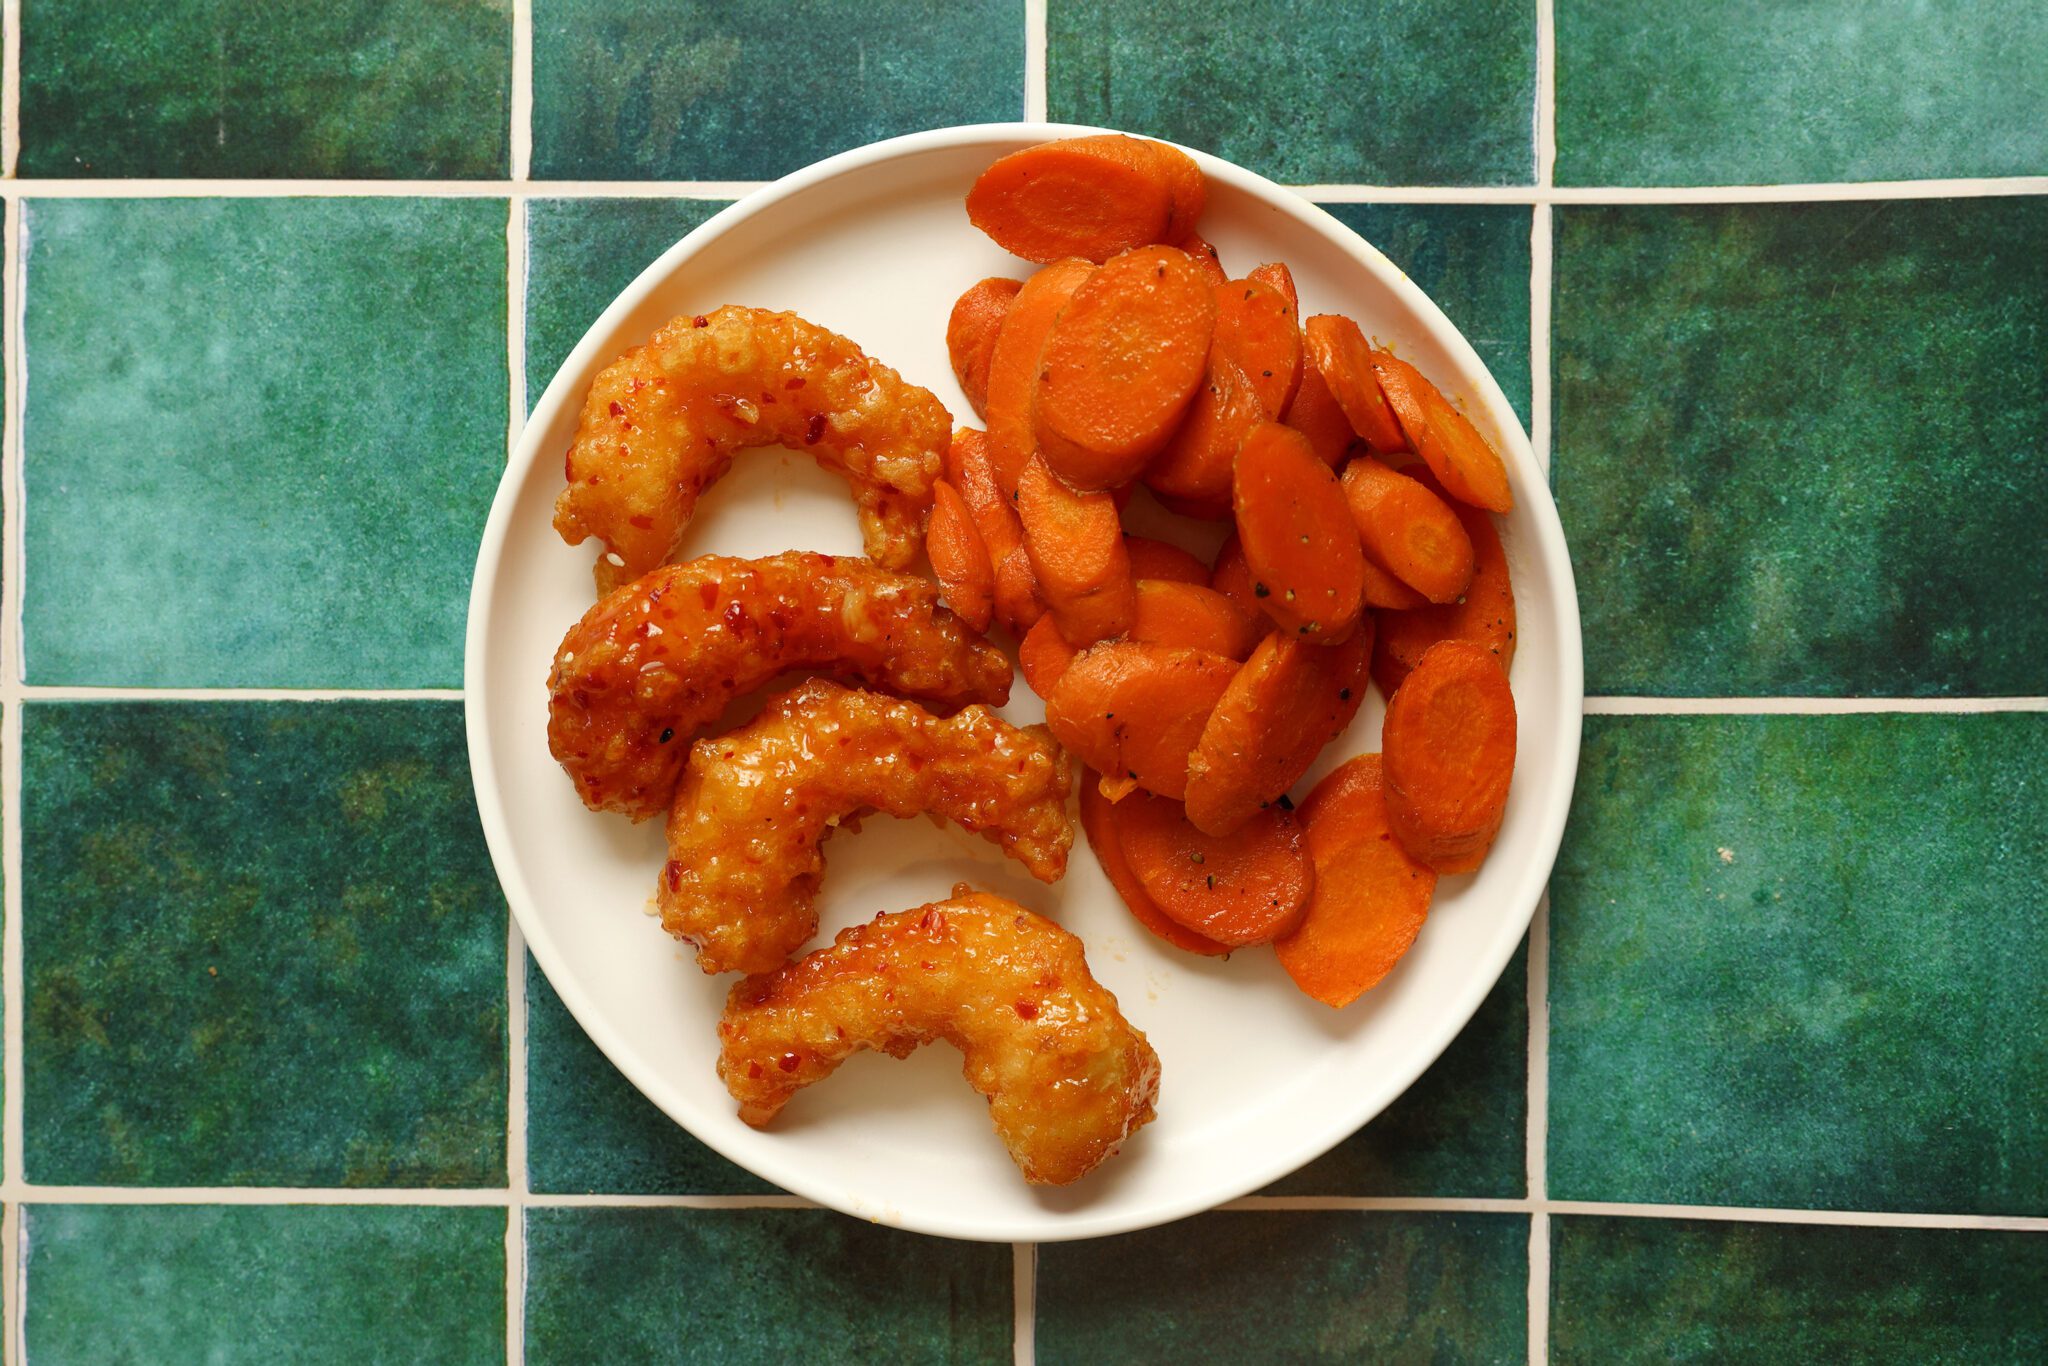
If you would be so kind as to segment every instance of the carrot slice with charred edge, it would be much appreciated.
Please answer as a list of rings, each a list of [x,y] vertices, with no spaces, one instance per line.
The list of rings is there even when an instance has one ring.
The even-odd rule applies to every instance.
[[[1391,833],[1382,791],[1380,755],[1370,754],[1353,758],[1319,783],[1299,812],[1316,875],[1315,888],[1302,923],[1273,945],[1282,967],[1306,995],[1339,1009],[1382,981],[1412,945],[1428,914],[1437,874],[1411,858]]]
[[[1059,633],[1056,622],[1049,616],[1041,616],[1021,637],[1018,650],[1018,662],[1028,684],[1040,698],[1047,698],[1078,653]]]
[[[1118,824],[1121,849],[1144,890],[1171,920],[1216,942],[1235,947],[1267,942],[1292,929],[1301,919],[1313,890],[1314,874],[1300,826],[1292,812],[1272,807],[1230,835],[1207,835],[1188,821],[1179,803],[1147,793],[1135,793],[1119,805]]]
[[[1228,276],[1220,262],[1220,255],[1213,245],[1197,234],[1191,233],[1173,243],[1179,246],[1194,259],[1206,282],[1213,287],[1227,283]]]
[[[1121,135],[1094,135],[1047,142],[1006,155],[989,166],[970,188],[965,202],[970,221],[1006,251],[1028,260],[1045,263],[1072,256],[1100,262],[1120,252],[1163,240],[1175,205],[1176,178],[1168,161],[1141,140]]]
[[[1439,606],[1428,605],[1409,611],[1380,613],[1372,670],[1384,693],[1391,696],[1429,647],[1444,639],[1462,639],[1480,644],[1497,656],[1504,672],[1511,667],[1516,643],[1516,610],[1508,563],[1490,514],[1459,503],[1449,504],[1473,544],[1474,575],[1461,600]],[[1427,487],[1436,487],[1419,466],[1412,473]]]
[[[1135,588],[1117,509],[1109,493],[1080,494],[1069,488],[1034,455],[1027,464],[1018,484],[1016,506],[1024,531],[1024,548],[1046,606],[1068,643],[1078,648],[1125,633],[1135,609]]]
[[[1211,710],[1239,667],[1235,661],[1205,651],[1134,642],[1115,642],[1084,651],[1070,663],[1046,699],[1046,723],[1064,746],[1112,782],[1130,781],[1158,793],[1178,798],[1186,786],[1188,758]]]
[[[1473,543],[1450,505],[1418,481],[1392,470],[1369,456],[1351,461],[1342,477],[1343,489],[1368,559],[1436,603],[1453,602],[1469,588],[1473,574]]]
[[[1045,615],[1046,607],[1025,549],[1021,543],[997,563],[994,587],[994,618],[1020,636],[1032,629]]]
[[[985,414],[988,376],[993,349],[1002,324],[1023,283],[1006,277],[989,277],[978,282],[960,295],[949,315],[946,338],[951,367],[974,412]]]
[[[1448,495],[1465,504],[1504,514],[1513,510],[1513,497],[1503,461],[1463,413],[1459,412],[1430,380],[1409,363],[1383,352],[1374,352],[1372,361],[1381,389],[1407,437]]]
[[[1363,702],[1371,629],[1364,628],[1336,647],[1312,645],[1279,631],[1261,641],[1216,703],[1188,761],[1186,799],[1189,818],[1202,830],[1220,834],[1236,829],[1268,804],[1278,802],[1308,769],[1323,746],[1349,726]]]
[[[1312,365],[1305,365],[1296,395],[1281,416],[1281,422],[1306,436],[1318,456],[1334,470],[1342,466],[1357,439],[1348,417],[1331,392],[1320,371]]]
[[[1356,323],[1343,315],[1321,315],[1308,319],[1304,325],[1306,351],[1357,434],[1374,454],[1386,454],[1404,449],[1408,441],[1383,392],[1372,362],[1375,354]]]
[[[1180,547],[1153,539],[1126,534],[1125,545],[1132,567],[1134,578],[1168,580],[1209,586],[1210,570],[1198,557]]]
[[[1215,290],[1218,311],[1206,375],[1178,432],[1144,471],[1144,481],[1170,507],[1187,515],[1224,516],[1231,494],[1231,473],[1238,449],[1254,425],[1279,417],[1298,389],[1302,365],[1300,334],[1287,298],[1267,283],[1249,279],[1229,282]]]
[[[1228,956],[1232,949],[1184,927],[1169,918],[1148,895],[1122,852],[1120,823],[1117,814],[1122,804],[1112,802],[1099,790],[1099,776],[1090,770],[1084,772],[1079,794],[1080,820],[1085,834],[1101,868],[1135,919],[1155,936],[1184,951],[1206,956]]]
[[[1173,581],[1139,579],[1136,586],[1136,606],[1129,634],[1131,640],[1199,649],[1242,661],[1264,633],[1263,623],[1222,594],[1203,586]]]
[[[1403,611],[1430,606],[1428,599],[1377,565],[1368,557],[1364,562],[1364,579],[1363,600],[1369,608]]]
[[[999,566],[1010,552],[1020,547],[1023,535],[1010,498],[996,479],[985,432],[971,428],[957,428],[942,463],[943,477],[955,487],[974,519],[993,564]]]
[[[1276,261],[1259,265],[1248,272],[1246,278],[1268,285],[1278,291],[1285,299],[1290,313],[1299,318],[1299,302],[1298,293],[1290,270],[1284,263]]]
[[[1306,437],[1283,425],[1265,422],[1250,432],[1236,458],[1233,488],[1238,536],[1253,578],[1260,607],[1284,630],[1330,643],[1343,639],[1357,625],[1362,605],[1364,557],[1357,528],[1337,478],[1314,453]]]
[[[1517,729],[1515,704],[1506,675],[1493,653],[1472,642],[1455,640],[1432,645],[1389,701],[1383,730],[1384,774],[1390,827],[1408,853],[1442,873],[1468,872],[1479,867],[1499,830],[1515,763]]]
[[[1095,268],[1083,260],[1061,260],[1042,269],[1025,282],[1002,325],[993,348],[988,372],[986,413],[990,456],[1000,489],[1007,495],[1014,494],[1023,469],[1037,447],[1032,410],[1044,344],[1062,308]]]
[[[1229,599],[1242,610],[1260,620],[1269,622],[1259,605],[1256,588],[1249,565],[1245,558],[1240,537],[1234,531],[1220,547],[1209,578],[1209,586]]]
[[[1049,331],[1041,356],[1034,403],[1035,431],[1042,459],[1071,486],[1085,492],[1128,484],[1172,436],[1204,376],[1216,314],[1215,292],[1187,253],[1170,246],[1148,246],[1112,258],[1077,288]]]
[[[987,631],[992,618],[994,601],[994,568],[984,541],[963,498],[951,484],[942,479],[934,483],[934,506],[928,523],[926,549],[945,601],[958,618],[976,631]]]

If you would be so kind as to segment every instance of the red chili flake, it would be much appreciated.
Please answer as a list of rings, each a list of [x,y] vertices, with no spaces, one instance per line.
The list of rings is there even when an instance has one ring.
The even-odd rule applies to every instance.
[[[944,913],[936,909],[928,909],[921,918],[919,924],[921,929],[935,931],[939,931],[945,928],[945,918]]]
[[[785,1072],[794,1072],[801,1064],[801,1059],[798,1053],[792,1052],[786,1052],[777,1061],[778,1067]]]
[[[644,515],[635,515],[629,518],[630,524],[637,529],[646,530],[651,530],[653,525],[651,517]]]
[[[758,1063],[750,1062],[747,1068],[747,1074],[750,1079],[759,1080],[763,1075],[763,1071]]]
[[[1035,1019],[1039,1012],[1039,1007],[1035,1003],[1028,1001],[1017,1001],[1013,1007],[1020,1018],[1027,1020]]]
[[[790,391],[800,390],[806,386],[806,380],[804,377],[798,376],[790,379],[785,383],[784,388]]]
[[[664,877],[671,892],[680,890],[680,880],[683,869],[681,863],[676,860],[668,860],[664,867]]]
[[[574,482],[573,467],[573,448],[565,452],[563,469],[565,482]]]
[[[701,329],[708,326],[708,318],[704,315],[695,315],[692,320],[692,325],[693,329]]]
[[[762,391],[760,398],[761,403],[765,405],[775,405],[779,402],[773,394],[766,391]]]
[[[812,416],[807,422],[805,432],[805,445],[814,444],[822,438],[826,427],[826,417],[821,413]]]
[[[736,600],[728,604],[723,616],[724,625],[735,631],[743,631],[752,624],[751,620],[742,603]]]
[[[610,402],[609,407],[610,414],[615,417],[620,417],[624,415],[624,408],[620,403],[615,400]]]
[[[715,583],[706,581],[699,585],[699,595],[701,603],[704,609],[709,610],[715,606],[718,598],[718,588]]]

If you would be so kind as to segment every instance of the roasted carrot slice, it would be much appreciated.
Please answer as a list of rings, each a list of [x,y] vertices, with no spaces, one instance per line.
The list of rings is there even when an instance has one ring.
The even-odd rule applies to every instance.
[[[1060,634],[1052,617],[1046,615],[1039,618],[1020,638],[1018,650],[1018,662],[1028,684],[1040,698],[1047,698],[1078,653]]]
[[[1210,570],[1200,559],[1180,547],[1156,540],[1127,534],[1124,540],[1135,579],[1161,579],[1209,586]]]
[[[1099,645],[1076,656],[1047,696],[1046,719],[1056,738],[1086,764],[1115,781],[1132,780],[1148,790],[1177,798],[1186,789],[1188,758],[1211,710],[1239,667],[1233,660],[1204,651],[1132,642]]]
[[[1112,258],[1076,289],[1050,331],[1041,356],[1035,402],[1036,433],[1042,458],[1070,486],[1083,491],[1108,489],[1131,481],[1174,433],[1203,378],[1216,316],[1215,294],[1188,253],[1169,246],[1147,246]]]
[[[1428,600],[1393,575],[1382,569],[1368,557],[1364,562],[1364,579],[1363,600],[1367,607],[1403,611],[1429,606]]]
[[[955,615],[976,631],[987,631],[993,615],[994,568],[984,541],[963,498],[951,484],[942,479],[934,483],[934,505],[927,527],[926,549],[945,601]]]
[[[1381,389],[1408,439],[1445,490],[1461,503],[1504,514],[1513,510],[1513,499],[1503,460],[1470,421],[1447,400],[1438,388],[1408,362],[1378,351],[1372,358]]]
[[[1197,234],[1191,234],[1175,242],[1194,259],[1206,281],[1213,286],[1219,286],[1227,282],[1228,276],[1220,262],[1220,257],[1216,248]]]
[[[1018,486],[1016,506],[1024,532],[1024,547],[1040,593],[1063,635],[1076,649],[1126,632],[1135,608],[1135,588],[1117,509],[1109,493],[1078,493],[1066,486],[1036,455],[1026,465]]]
[[[1274,288],[1285,298],[1290,313],[1299,318],[1299,302],[1298,293],[1290,270],[1284,263],[1276,261],[1259,265],[1247,273],[1247,279],[1256,281]]]
[[[1195,161],[1179,148],[1150,139],[1125,139],[1135,142],[1151,156],[1170,185],[1170,205],[1166,227],[1158,241],[1175,245],[1184,245],[1190,240],[1196,240],[1196,224],[1206,205],[1206,179]]]
[[[951,366],[964,394],[977,415],[985,413],[989,367],[995,343],[1003,321],[1022,286],[1022,281],[1001,277],[991,277],[978,282],[960,295],[949,315],[946,337]]]
[[[1021,637],[1031,629],[1045,616],[1046,606],[1026,551],[1021,543],[996,564],[994,587],[994,615],[996,620]]]
[[[1243,661],[1264,632],[1263,623],[1220,593],[1203,586],[1167,580],[1138,579],[1136,586],[1136,606],[1129,634],[1131,640],[1199,649]]]
[[[1144,480],[1169,506],[1192,515],[1226,516],[1231,493],[1231,473],[1238,449],[1254,425],[1279,417],[1298,388],[1301,370],[1300,335],[1291,305],[1280,291],[1259,280],[1231,281],[1214,291],[1218,310],[1206,376],[1174,438],[1145,469]]]
[[[998,566],[1011,551],[1021,546],[1022,534],[1010,497],[997,481],[985,432],[971,428],[957,428],[942,463],[943,477],[957,489],[981,534],[992,563]]]
[[[1368,456],[1353,460],[1344,470],[1342,485],[1367,558],[1435,603],[1452,602],[1469,588],[1473,572],[1472,542],[1452,508],[1427,487]]]
[[[1236,457],[1232,496],[1239,536],[1261,608],[1283,629],[1328,643],[1343,639],[1357,624],[1362,604],[1364,555],[1342,486],[1300,433],[1274,422],[1253,428]]]
[[[1343,315],[1321,315],[1309,318],[1303,325],[1307,355],[1326,383],[1356,433],[1376,455],[1405,449],[1406,437],[1380,386],[1373,364],[1375,354],[1356,323]]]
[[[1302,923],[1274,943],[1279,962],[1305,994],[1333,1007],[1343,1007],[1382,981],[1412,945],[1427,916],[1437,874],[1411,858],[1391,833],[1382,792],[1380,755],[1368,754],[1350,760],[1319,783],[1299,812],[1316,875],[1314,891]]]
[[[1479,867],[1499,830],[1514,768],[1517,733],[1515,705],[1507,677],[1493,653],[1469,641],[1443,641],[1429,649],[1390,699],[1382,734],[1388,814],[1393,831],[1410,854],[1444,874],[1469,871]]]
[[[1317,368],[1304,364],[1301,382],[1294,398],[1279,419],[1308,438],[1317,455],[1334,470],[1342,466],[1357,439],[1349,420]]]
[[[1025,282],[1002,324],[992,351],[988,374],[986,411],[990,455],[1000,487],[1006,495],[1015,493],[1023,468],[1037,447],[1032,410],[1044,344],[1062,308],[1095,268],[1085,260],[1061,260],[1042,269]]]
[[[1372,669],[1383,691],[1390,697],[1428,648],[1443,639],[1464,639],[1484,646],[1498,658],[1504,671],[1511,667],[1515,647],[1516,613],[1508,563],[1490,514],[1476,508],[1453,502],[1450,506],[1473,544],[1474,577],[1460,600],[1448,604],[1380,614]],[[1414,475],[1428,487],[1435,487],[1419,466]]]
[[[1113,803],[1099,791],[1099,776],[1091,770],[1084,772],[1079,795],[1081,825],[1101,868],[1135,919],[1154,935],[1185,951],[1207,956],[1228,956],[1231,948],[1179,925],[1164,913],[1145,891],[1122,851],[1120,822],[1117,814],[1123,803]]]
[[[1234,947],[1267,942],[1292,929],[1302,917],[1313,889],[1314,874],[1299,824],[1291,812],[1272,807],[1233,833],[1222,837],[1207,835],[1189,822],[1178,803],[1149,793],[1134,793],[1121,804],[1118,820],[1121,848],[1143,889],[1169,918],[1204,937]]]
[[[1364,626],[1348,640],[1336,646],[1316,646],[1283,632],[1274,632],[1261,641],[1216,702],[1188,761],[1187,815],[1200,829],[1220,834],[1234,830],[1281,797],[1301,778],[1325,744],[1349,727],[1363,701],[1372,632]]]
[[[1228,598],[1242,610],[1258,619],[1270,621],[1260,607],[1251,570],[1245,558],[1240,537],[1234,531],[1220,547],[1208,581],[1211,588]]]
[[[1027,260],[1046,263],[1070,256],[1100,262],[1132,248],[1162,241],[1175,208],[1176,179],[1169,161],[1140,140],[1120,135],[1095,135],[1046,142],[999,158],[978,178],[965,199],[969,220],[1004,249]]]

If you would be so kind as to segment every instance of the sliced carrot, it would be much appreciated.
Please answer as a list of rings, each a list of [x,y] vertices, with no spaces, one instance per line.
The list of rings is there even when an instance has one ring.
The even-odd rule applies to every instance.
[[[1302,367],[1300,337],[1292,309],[1282,292],[1263,282],[1250,279],[1230,282],[1216,289],[1217,319],[1205,377],[1178,432],[1145,470],[1144,480],[1169,506],[1192,515],[1225,516],[1231,495],[1231,472],[1239,445],[1254,426],[1278,417],[1297,391]]]
[[[1426,919],[1437,876],[1430,868],[1413,860],[1391,834],[1382,789],[1380,756],[1368,753],[1349,761],[1318,784],[1299,812],[1316,875],[1314,891],[1302,923],[1274,943],[1279,962],[1305,994],[1339,1009],[1382,981],[1412,945]]]
[[[1383,352],[1375,352],[1372,359],[1381,389],[1407,437],[1444,489],[1454,498],[1469,505],[1504,514],[1513,510],[1513,497],[1503,460],[1465,415],[1456,409],[1434,384],[1410,363]]]
[[[949,315],[946,338],[952,370],[976,414],[985,414],[989,368],[995,342],[1002,324],[1023,283],[1006,277],[989,277],[972,286],[959,297]]]
[[[1203,586],[1174,581],[1138,579],[1136,586],[1136,606],[1129,634],[1131,640],[1199,649],[1243,661],[1264,632],[1260,621],[1220,593]]]
[[[1247,278],[1267,285],[1278,291],[1286,300],[1290,313],[1299,318],[1299,296],[1290,270],[1284,263],[1276,261],[1259,265],[1247,273]]]
[[[965,198],[969,220],[1004,249],[1027,260],[1046,263],[1072,256],[1099,262],[1134,247],[1162,241],[1175,210],[1178,180],[1171,162],[1141,140],[1121,135],[1095,135],[1046,142],[1002,157],[981,174]]]
[[[1384,770],[1389,825],[1409,854],[1444,874],[1477,869],[1494,841],[1503,816],[1515,762],[1517,731],[1515,704],[1507,677],[1497,658],[1483,646],[1455,639],[1431,646],[1390,699],[1383,728]]]
[[[1236,829],[1268,805],[1279,801],[1307,770],[1323,746],[1349,726],[1363,702],[1372,631],[1365,625],[1348,640],[1336,646],[1312,645],[1284,632],[1272,633],[1259,643],[1217,702],[1189,758],[1186,797],[1189,818],[1201,829],[1220,834]]]
[[[1084,772],[1079,795],[1081,825],[1103,871],[1135,919],[1151,933],[1182,950],[1206,956],[1227,956],[1232,949],[1180,925],[1167,916],[1146,892],[1122,851],[1119,813],[1124,803],[1113,803],[1099,791],[1099,776],[1092,771]]]
[[[1040,617],[1020,638],[1018,650],[1018,662],[1028,684],[1041,699],[1048,697],[1078,652],[1061,637],[1053,617],[1046,615]]]
[[[1260,606],[1283,629],[1328,643],[1343,639],[1357,624],[1362,604],[1364,555],[1342,486],[1300,433],[1277,423],[1264,423],[1249,433],[1236,459],[1232,493],[1238,533]]]
[[[1195,236],[1197,222],[1206,205],[1207,191],[1205,177],[1194,159],[1176,147],[1150,139],[1137,139],[1141,146],[1147,149],[1170,184],[1170,205],[1167,224],[1160,241],[1180,246]]]
[[[988,373],[986,414],[990,453],[999,485],[1006,495],[1014,493],[1022,470],[1036,448],[1032,408],[1044,344],[1062,308],[1095,268],[1083,260],[1061,260],[1042,269],[1025,282],[1002,325],[992,351]]]
[[[1121,848],[1143,889],[1171,920],[1210,939],[1234,947],[1267,942],[1292,929],[1301,919],[1313,890],[1314,874],[1300,826],[1291,812],[1273,807],[1228,836],[1207,835],[1188,821],[1178,802],[1141,792],[1126,799],[1118,816]]]
[[[1245,558],[1240,537],[1234,531],[1220,548],[1209,577],[1209,586],[1229,599],[1242,610],[1258,619],[1268,620],[1260,607],[1251,570]]]
[[[1200,559],[1180,547],[1156,540],[1127,534],[1125,538],[1126,550],[1131,562],[1134,578],[1170,580],[1208,586],[1211,572]]]
[[[1307,355],[1342,409],[1354,431],[1376,455],[1405,449],[1406,437],[1382,390],[1372,362],[1376,354],[1355,322],[1341,315],[1321,315],[1309,318],[1303,325]]]
[[[1497,657],[1504,671],[1512,665],[1516,635],[1516,612],[1508,562],[1490,514],[1476,508],[1453,502],[1451,506],[1473,545],[1474,577],[1461,599],[1439,606],[1427,605],[1413,610],[1381,613],[1372,670],[1384,693],[1391,696],[1429,647],[1444,639],[1461,639],[1481,644]],[[1428,487],[1434,487],[1419,466],[1415,476]]]
[[[1021,543],[996,564],[994,587],[994,615],[996,620],[1020,636],[1032,629],[1045,615],[1046,606],[1027,554]]]
[[[1367,456],[1351,461],[1342,477],[1343,489],[1368,559],[1387,570],[1435,604],[1455,601],[1469,587],[1473,573],[1473,551],[1470,539],[1452,508],[1427,487]]]
[[[1317,455],[1334,470],[1341,467],[1357,438],[1347,417],[1318,369],[1312,365],[1304,365],[1301,382],[1294,398],[1279,419],[1308,438]]]
[[[1034,407],[1035,430],[1042,458],[1069,485],[1084,492],[1111,488],[1131,481],[1174,433],[1203,378],[1216,316],[1215,294],[1188,253],[1169,246],[1147,246],[1113,257],[1078,287],[1056,319],[1042,351]]]
[[[1366,605],[1372,608],[1404,611],[1429,606],[1428,599],[1377,565],[1368,557],[1364,562],[1364,581],[1363,598]]]
[[[1175,242],[1194,259],[1206,281],[1213,286],[1221,285],[1227,282],[1228,276],[1220,261],[1220,255],[1215,247],[1197,234],[1191,234]]]
[[[1046,721],[1056,738],[1086,764],[1113,780],[1131,780],[1151,791],[1177,798],[1186,788],[1188,758],[1211,710],[1239,667],[1235,661],[1204,651],[1132,642],[1114,642],[1084,651],[1069,664],[1046,699]]]
[[[977,631],[988,630],[994,610],[994,568],[984,541],[963,498],[951,484],[942,479],[934,483],[934,505],[927,528],[926,550],[947,605],[959,619]]]
[[[985,432],[971,428],[957,428],[942,463],[943,476],[960,493],[980,532],[993,564],[999,565],[1011,551],[1021,546],[1022,532],[1011,500],[996,478]]]
[[[1078,493],[1066,486],[1036,455],[1026,465],[1018,486],[1016,506],[1024,532],[1024,547],[1040,593],[1065,639],[1077,649],[1126,632],[1135,608],[1135,588],[1117,509],[1109,493]]]

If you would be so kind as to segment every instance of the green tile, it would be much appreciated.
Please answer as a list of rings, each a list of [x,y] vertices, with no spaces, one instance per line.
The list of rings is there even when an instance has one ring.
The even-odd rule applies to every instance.
[[[1576,795],[1551,889],[1548,1194],[1560,1199],[2027,1215],[2048,1215],[2048,1130],[2040,1123],[2048,1063],[2048,714],[1587,717]]]
[[[713,4],[708,0],[534,0],[533,174],[540,178],[746,180],[771,179],[838,151],[894,135],[946,125],[1019,119],[1023,109],[1025,5],[1019,0],[793,0],[788,3]]]
[[[247,1363],[482,1363],[505,1361],[505,1211],[501,1208],[350,1206],[150,1206],[29,1205],[23,1209],[22,1257],[28,1294],[22,1357],[42,1363],[205,1362],[225,1366]]]
[[[1320,1211],[1214,1213],[1141,1233],[1040,1247],[1036,1331],[1037,1360],[1045,1366],[1104,1361],[1108,1343],[1122,1362],[1521,1362],[1526,1347],[1528,1221],[1524,1216]]]
[[[20,175],[56,177],[502,177],[508,168],[512,33],[511,0],[330,0],[318,5],[281,5],[262,0],[162,0],[131,6],[92,0],[28,0],[22,25]]]
[[[41,1184],[475,1186],[504,1183],[506,1106],[505,911],[475,816],[459,704],[440,702],[240,703],[29,703],[22,724],[25,1161],[28,1178]]]
[[[2036,1233],[1561,1217],[1552,1219],[1551,1360],[1561,1365],[1621,1362],[2036,1363],[2048,1358],[2048,1238]]]
[[[1377,1118],[1327,1154],[1266,1189],[1265,1195],[1307,1195],[1519,1198],[1527,1192],[1526,1161],[1528,1017],[1525,949],[1517,953],[1468,1025],[1430,1069]]]
[[[24,207],[29,415],[24,428],[27,517],[26,664],[31,683],[148,686],[414,687],[459,685],[468,584],[485,515],[505,459],[506,204],[492,199],[273,198],[269,199],[30,200]]]
[[[1365,8],[1345,0],[1300,0],[1285,7],[1219,5],[1202,0],[1048,0],[1047,99],[1051,119],[1124,128],[1197,146],[1286,183],[1449,184],[1525,184],[1533,181],[1536,66],[1536,6],[1529,0],[1414,0]]]
[[[531,957],[526,972],[528,1103],[527,1134],[530,1189],[548,1193],[605,1193],[752,1194],[777,1192],[776,1188],[710,1150],[649,1101],[618,1072],[567,1011]]]
[[[1595,694],[1987,695],[2048,693],[2048,613],[2040,610],[2041,519],[2048,500],[2048,197],[1876,202],[1558,208],[1555,241],[1556,488],[1584,612],[1586,689]]]
[[[648,198],[534,199],[527,204],[527,272],[525,334],[526,395],[529,413],[563,362],[601,312],[653,260],[730,201]]]
[[[1921,0],[1914,4],[1872,4],[1865,0],[1736,0],[1644,6],[1600,0],[1556,0],[1556,178],[1560,184],[1736,184],[2030,175],[2048,172],[2048,84],[2040,76],[2048,47],[2048,9],[2035,0]]]
[[[1013,1336],[1012,1251],[1009,1245],[953,1242],[895,1231],[822,1210],[542,1209],[527,1213],[526,1357],[531,1364],[678,1361],[805,1361],[915,1363],[1009,1361]]]
[[[1531,212],[1526,206],[1325,203],[1323,207],[1378,248],[1439,305],[1477,351],[1526,426],[1530,409]],[[1342,309],[1340,304],[1308,302],[1305,313]]]

